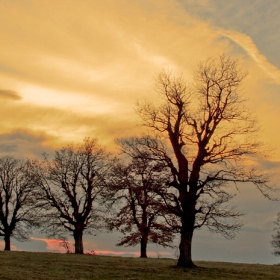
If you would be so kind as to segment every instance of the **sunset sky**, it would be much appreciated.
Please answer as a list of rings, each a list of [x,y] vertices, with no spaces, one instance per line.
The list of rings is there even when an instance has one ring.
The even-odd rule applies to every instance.
[[[261,126],[259,137],[272,151],[269,157],[259,163],[264,170],[275,174],[276,182],[280,177],[280,129],[280,56],[279,52],[280,38],[280,0],[237,0],[233,1],[215,0],[67,0],[51,1],[27,0],[0,0],[0,100],[1,104],[0,155],[13,155],[17,157],[40,157],[43,152],[51,153],[55,149],[74,141],[79,142],[88,136],[95,137],[110,150],[114,150],[114,138],[137,134],[141,128],[136,125],[139,121],[134,110],[137,99],[157,102],[154,83],[157,73],[163,69],[172,70],[174,74],[182,75],[190,82],[198,61],[224,54],[240,59],[241,66],[250,73],[243,85],[248,107],[257,115]],[[195,234],[193,259],[243,262],[276,263],[280,261],[271,254],[270,241],[276,215],[280,208],[280,202],[271,202],[264,199],[253,186],[242,186],[235,200],[241,210],[246,212],[245,225],[234,241],[229,241],[203,230]],[[131,248],[114,247],[118,240],[118,234],[86,236],[86,248],[105,252],[117,251],[121,254],[131,254],[138,251],[139,247]],[[48,241],[45,237],[35,234],[29,243],[13,242],[14,248],[21,250],[54,250],[55,241]],[[174,257],[174,250],[150,246],[153,255]]]

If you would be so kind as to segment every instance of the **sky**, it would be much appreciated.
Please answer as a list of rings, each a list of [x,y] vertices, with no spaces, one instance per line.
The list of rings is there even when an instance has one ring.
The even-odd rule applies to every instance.
[[[147,100],[157,103],[157,97],[154,85],[155,76],[163,69],[171,70],[175,74],[182,75],[191,82],[193,72],[200,61],[223,54],[239,59],[242,67],[250,73],[242,85],[247,101],[247,105],[258,118],[261,128],[259,137],[273,152],[259,163],[265,172],[275,173],[275,181],[279,180],[280,162],[279,128],[280,112],[280,56],[279,52],[280,36],[280,2],[276,0],[237,0],[233,1],[215,0],[83,0],[38,1],[34,0],[0,0],[0,110],[1,114],[0,137],[0,156],[11,155],[17,157],[40,158],[43,152],[49,153],[71,142],[80,142],[87,136],[99,138],[99,143],[114,151],[114,138],[135,135],[141,130],[135,108],[137,100]],[[243,185],[234,200],[238,207],[246,212],[245,225],[234,240],[228,240],[203,230],[195,232],[193,259],[272,264],[280,261],[271,252],[270,242],[276,216],[280,208],[280,202],[267,201],[253,186]],[[86,248],[106,254],[116,252],[121,255],[136,255],[139,248],[114,247],[118,240],[118,233],[85,236]],[[51,251],[60,250],[57,241],[48,239],[35,232],[29,242],[21,243],[13,240],[13,248],[18,250]],[[176,251],[150,245],[150,256],[176,256]]]

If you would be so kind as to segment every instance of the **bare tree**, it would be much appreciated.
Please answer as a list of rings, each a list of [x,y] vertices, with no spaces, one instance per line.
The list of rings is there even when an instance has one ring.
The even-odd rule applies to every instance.
[[[83,254],[83,233],[91,233],[99,229],[102,224],[101,210],[102,208],[98,203],[102,195],[102,192],[105,186],[105,178],[108,167],[108,154],[98,145],[96,140],[87,138],[82,145],[70,145],[55,152],[54,160],[50,160],[46,157],[44,162],[39,166],[37,166],[38,182],[41,190],[37,205],[41,210],[42,220],[44,223],[43,231],[48,233],[48,235],[58,237],[63,239],[63,234],[72,232],[75,242],[75,254]]]
[[[277,215],[277,221],[276,219],[275,224],[278,226],[273,230],[276,230],[276,234],[272,235],[272,239],[271,244],[274,250],[273,253],[274,255],[279,256],[280,254],[280,211]]]
[[[32,226],[38,226],[36,211],[34,207],[35,205],[35,192],[30,162],[21,160],[8,156],[0,158],[0,236],[4,236],[5,246],[4,250],[11,250],[11,236],[20,241],[28,239]]]
[[[246,75],[240,68],[237,61],[222,55],[219,60],[209,59],[199,64],[193,84],[188,86],[182,77],[176,78],[165,72],[160,73],[156,81],[157,89],[164,103],[158,106],[147,102],[138,104],[138,112],[143,121],[143,125],[152,129],[158,139],[147,137],[141,140],[148,153],[159,160],[164,161],[169,168],[173,179],[168,183],[172,194],[171,199],[166,200],[170,211],[180,218],[181,224],[178,266],[189,267],[195,267],[192,258],[192,241],[194,229],[199,228],[205,225],[212,231],[220,233],[227,237],[231,238],[241,225],[238,221],[240,214],[234,209],[224,206],[232,197],[227,187],[240,182],[252,182],[266,197],[270,189],[267,184],[270,179],[257,170],[248,166],[245,161],[250,157],[258,154],[260,147],[256,135],[257,130],[256,121],[252,115],[244,106],[244,101],[240,93],[240,86]],[[162,141],[167,142],[171,145],[165,147]]]
[[[176,221],[172,215],[166,210],[162,197],[157,192],[163,183],[167,181],[166,176],[170,176],[166,171],[166,167],[157,161],[151,160],[146,157],[134,157],[127,163],[118,163],[113,170],[113,177],[112,194],[111,199],[117,204],[113,211],[113,216],[110,220],[111,229],[116,228],[125,235],[117,245],[134,246],[140,243],[140,257],[147,258],[147,245],[149,242],[171,247],[175,235],[174,232]],[[122,139],[118,144],[122,145]],[[125,144],[122,146],[125,148]]]

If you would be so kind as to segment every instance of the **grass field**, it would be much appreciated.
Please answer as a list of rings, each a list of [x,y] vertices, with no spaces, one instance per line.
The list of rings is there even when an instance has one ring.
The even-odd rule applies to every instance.
[[[194,262],[200,267],[192,270],[176,268],[176,261],[171,259],[148,259],[82,255],[66,254],[44,253],[20,252],[2,252],[0,254],[0,280],[13,279],[105,279],[119,279],[140,280],[138,279],[153,280],[159,279],[161,280],[190,279],[194,280],[219,279],[251,279],[280,280],[280,266],[274,266],[254,264],[240,264],[216,262]]]

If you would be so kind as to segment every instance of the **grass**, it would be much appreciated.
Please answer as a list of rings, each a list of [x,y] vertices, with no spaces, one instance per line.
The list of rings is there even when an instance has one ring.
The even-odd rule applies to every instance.
[[[209,279],[213,280],[226,279],[243,279],[241,280],[251,279],[280,280],[280,266],[275,266],[255,264],[240,264],[216,262],[195,262],[200,268],[190,270],[176,267],[176,261],[171,259],[147,259],[83,255],[27,252],[10,252],[2,251],[0,254],[0,280],[21,279],[100,279],[104,280],[109,279],[121,279],[138,280],[142,279],[149,280],[177,280],[181,279],[204,280]]]

